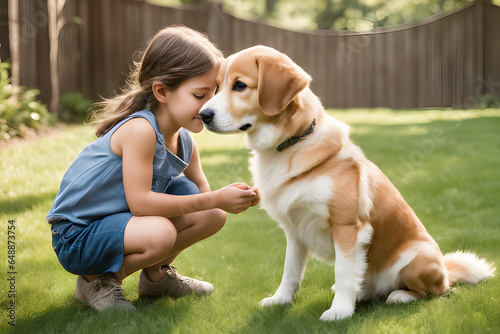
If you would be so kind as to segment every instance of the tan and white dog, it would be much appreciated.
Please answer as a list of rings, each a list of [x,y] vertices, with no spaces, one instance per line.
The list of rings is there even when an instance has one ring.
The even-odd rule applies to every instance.
[[[458,251],[443,256],[438,246],[398,191],[378,167],[366,158],[360,148],[349,140],[349,126],[326,113],[318,98],[309,89],[310,77],[287,56],[271,48],[256,46],[232,55],[221,65],[217,79],[219,93],[203,106],[200,115],[208,130],[218,133],[246,132],[246,144],[252,151],[250,162],[255,184],[260,189],[261,205],[273,219],[277,221],[286,234],[287,244],[284,272],[280,286],[274,295],[261,301],[262,306],[292,303],[304,274],[308,252],[320,259],[335,264],[335,295],[330,309],[324,312],[320,319],[328,321],[346,318],[353,314],[356,300],[366,300],[376,297],[387,298],[387,303],[406,303],[426,296],[443,294],[456,282],[476,283],[493,276],[495,269],[493,265],[471,253]]]

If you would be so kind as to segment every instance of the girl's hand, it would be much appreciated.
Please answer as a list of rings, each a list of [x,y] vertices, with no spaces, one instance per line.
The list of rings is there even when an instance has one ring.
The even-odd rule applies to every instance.
[[[256,193],[256,195],[254,199],[251,204],[252,207],[257,205],[260,201],[260,197],[259,190],[257,187],[255,187],[251,189]]]
[[[242,212],[249,208],[252,204],[257,196],[257,192],[253,188],[249,187],[246,183],[235,183],[214,191],[215,195],[216,195],[217,207],[227,212],[235,214]]]

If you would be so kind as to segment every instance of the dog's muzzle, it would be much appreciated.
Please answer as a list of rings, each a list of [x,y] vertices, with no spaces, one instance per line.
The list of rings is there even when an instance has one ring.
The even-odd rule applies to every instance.
[[[221,129],[217,124],[217,122],[214,122],[215,111],[213,109],[207,108],[202,110],[201,110],[199,114],[202,121],[207,129],[213,132],[224,133],[233,133],[239,131],[245,132],[245,131],[249,130],[252,126],[252,125],[248,123],[243,125],[236,129]]]
[[[202,120],[202,121],[205,125],[209,125],[212,121],[214,117],[215,113],[212,109],[206,108],[208,109],[203,109],[199,114]]]

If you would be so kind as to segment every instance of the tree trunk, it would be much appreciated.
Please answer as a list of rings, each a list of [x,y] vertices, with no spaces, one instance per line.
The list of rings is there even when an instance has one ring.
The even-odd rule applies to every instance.
[[[49,20],[49,39],[50,43],[49,50],[50,74],[51,80],[51,86],[52,92],[49,110],[55,115],[57,120],[59,117],[59,70],[58,66],[59,44],[59,36],[63,26],[65,25],[65,21],[62,16],[62,12],[66,4],[66,0],[47,0],[47,4]]]
[[[20,44],[19,14],[19,5],[17,0],[9,0],[8,8],[9,24],[9,42],[11,62],[11,83],[17,87],[20,83],[20,63],[21,59],[19,42]],[[1,59],[5,61],[7,59]]]

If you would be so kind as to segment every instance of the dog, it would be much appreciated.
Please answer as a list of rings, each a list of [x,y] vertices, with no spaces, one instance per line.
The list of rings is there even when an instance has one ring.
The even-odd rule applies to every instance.
[[[352,316],[355,310],[356,300],[362,301],[383,297],[387,303],[407,303],[429,295],[441,295],[457,282],[474,284],[494,276],[496,267],[472,253],[459,251],[443,255],[439,247],[399,192],[378,167],[366,158],[361,149],[350,140],[350,127],[329,115],[309,87],[312,78],[285,54],[266,46],[255,46],[231,55],[221,65],[217,78],[217,93],[201,109],[200,116],[207,130],[222,134],[245,132],[246,145],[251,149],[250,167],[255,184],[260,190],[261,206],[284,230],[287,242],[283,277],[275,295],[261,300],[260,305],[291,304],[303,278],[309,252],[319,259],[335,265],[334,299],[331,306],[319,319],[326,321],[340,320]]]

